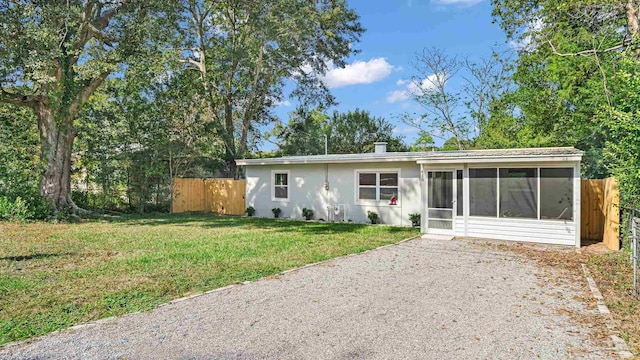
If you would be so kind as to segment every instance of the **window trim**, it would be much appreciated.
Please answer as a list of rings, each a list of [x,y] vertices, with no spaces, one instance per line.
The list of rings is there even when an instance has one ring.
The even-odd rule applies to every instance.
[[[398,168],[369,168],[365,169],[354,169],[354,205],[363,206],[363,205],[386,206],[399,206],[401,203],[401,170]],[[390,205],[389,200],[380,200],[380,188],[393,188],[393,186],[380,186],[380,173],[396,173],[398,177],[397,192],[397,205]],[[376,183],[375,187],[376,191],[376,199],[359,199],[360,186],[359,183],[359,173],[376,173]],[[374,186],[368,185],[364,185],[364,187],[374,188]]]
[[[291,181],[290,170],[271,170],[271,200],[277,202],[289,202],[291,195]],[[287,185],[277,185],[279,187],[284,187],[286,186],[287,190],[287,198],[279,198],[275,196],[275,192],[276,184],[275,180],[276,174],[287,174]]]

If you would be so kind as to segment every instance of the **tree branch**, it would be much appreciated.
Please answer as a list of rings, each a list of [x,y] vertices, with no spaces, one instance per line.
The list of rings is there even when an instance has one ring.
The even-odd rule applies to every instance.
[[[13,93],[8,92],[1,88],[0,89],[0,103],[15,104],[13,105],[24,106],[32,108],[34,107],[36,103],[40,101],[39,97],[35,95],[28,95]]]
[[[195,69],[201,72],[203,72],[202,63],[192,59],[180,59],[179,62],[187,64],[193,66],[191,67],[195,67]]]
[[[72,117],[77,113],[80,108],[106,79],[111,72],[109,71],[105,71],[96,77],[88,81],[86,85],[78,94],[74,102],[70,105],[69,109],[69,113],[73,115]]]
[[[624,40],[621,44],[605,49],[601,50],[597,49],[590,49],[577,52],[573,53],[562,53],[558,52],[553,44],[549,39],[547,42],[550,46],[553,54],[562,57],[569,57],[588,56],[595,55],[612,51],[618,50],[626,47],[631,44],[631,40]]]

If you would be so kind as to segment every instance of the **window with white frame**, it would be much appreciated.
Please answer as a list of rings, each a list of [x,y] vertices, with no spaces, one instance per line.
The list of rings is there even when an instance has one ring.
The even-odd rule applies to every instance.
[[[289,171],[272,171],[272,200],[289,200]]]
[[[364,170],[356,172],[357,186],[357,201],[389,201],[393,198],[399,199],[399,175],[397,171],[375,171]]]

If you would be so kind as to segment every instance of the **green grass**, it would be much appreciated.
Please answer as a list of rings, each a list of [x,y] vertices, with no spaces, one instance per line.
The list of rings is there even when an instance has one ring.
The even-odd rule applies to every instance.
[[[92,221],[76,224],[0,224],[0,344],[36,336],[84,322],[135,311],[146,311],[172,299],[239,282],[256,279],[294,267],[389,244],[417,234],[416,229],[348,224],[332,224],[266,219],[196,215],[157,215],[142,217],[129,217],[113,221]]]

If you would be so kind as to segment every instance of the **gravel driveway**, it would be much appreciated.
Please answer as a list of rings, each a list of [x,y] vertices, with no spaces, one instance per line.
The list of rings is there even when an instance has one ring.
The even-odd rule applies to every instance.
[[[544,271],[520,256],[477,245],[467,240],[450,241],[418,239],[290,272],[284,275],[222,290],[159,308],[149,313],[136,314],[46,336],[34,342],[0,350],[0,359],[38,359],[61,358],[94,359],[152,359],[165,358],[188,359],[252,359],[256,358],[309,359],[482,359],[507,358],[511,359],[610,358],[611,352],[596,346],[590,339],[589,330],[568,318],[566,311],[585,312],[585,305],[575,299],[586,284],[558,285],[558,273]]]

